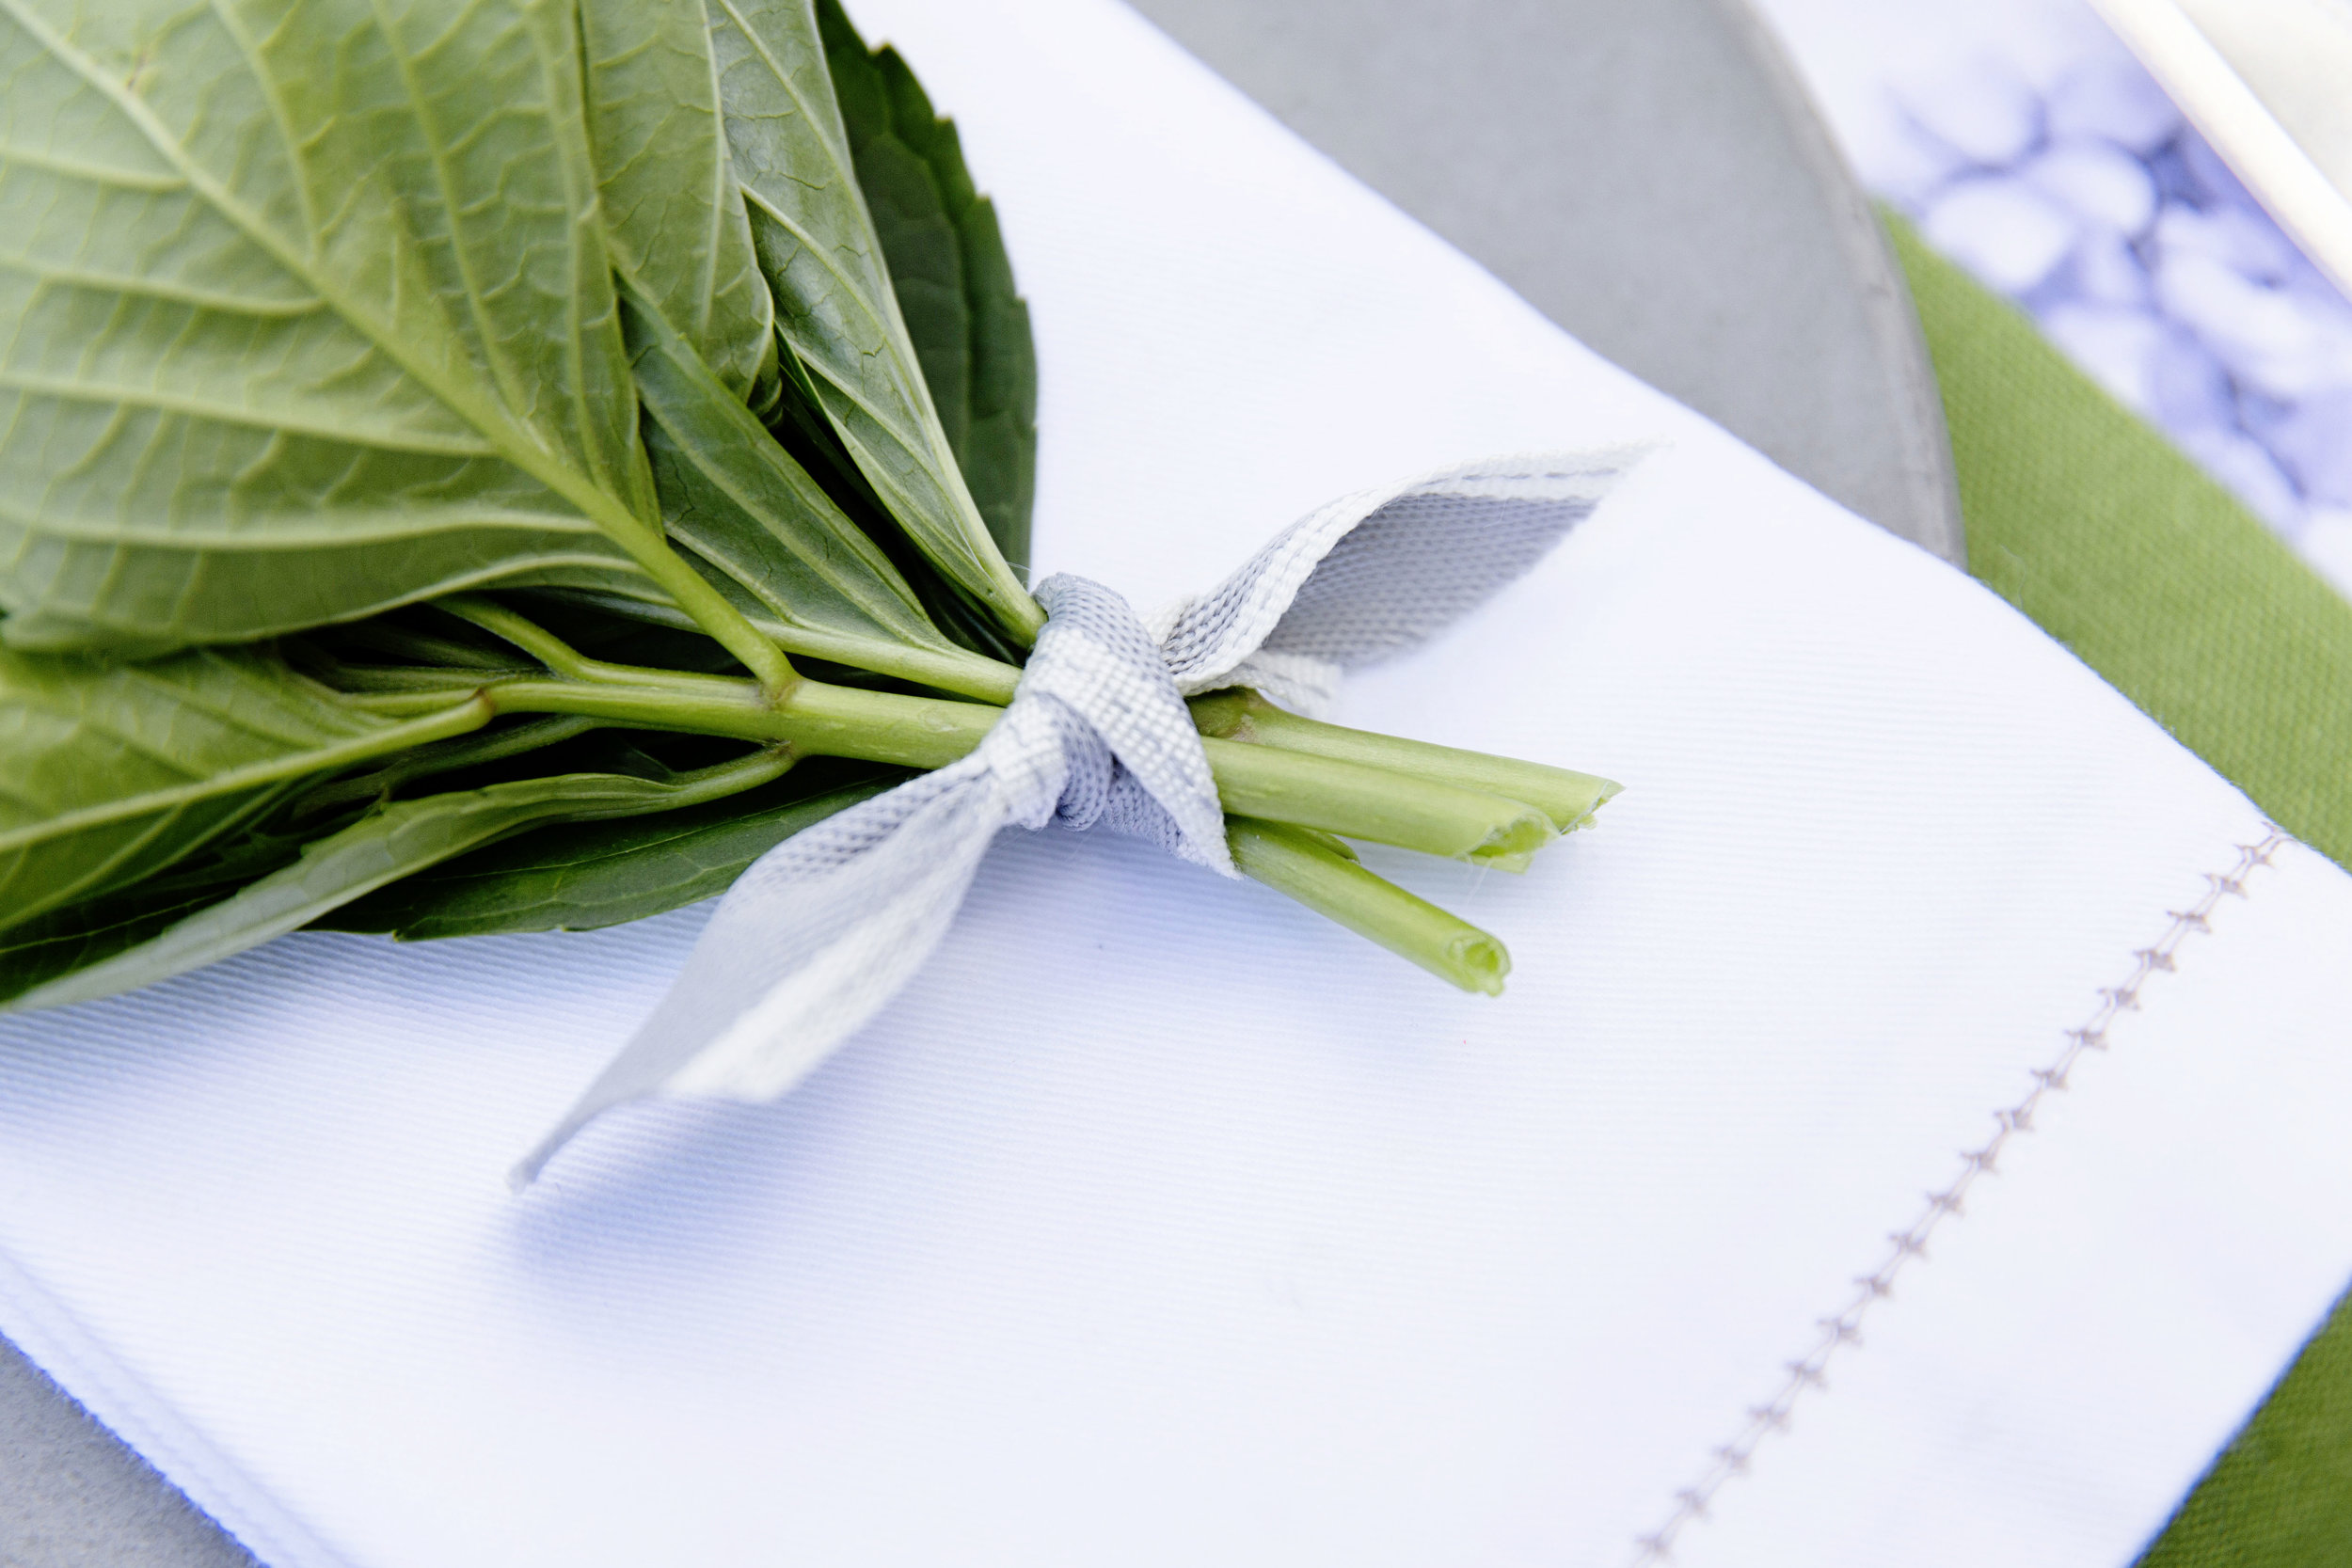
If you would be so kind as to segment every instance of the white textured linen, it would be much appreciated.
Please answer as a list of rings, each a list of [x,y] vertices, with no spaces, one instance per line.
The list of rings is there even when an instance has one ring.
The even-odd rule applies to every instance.
[[[660,997],[701,924],[693,912],[604,934],[396,947],[358,937],[298,937],[157,990],[0,1027],[0,1324],[279,1568],[693,1564],[1613,1564],[1629,1560],[1919,1211],[2137,964],[2265,830],[2250,805],[2006,607],[1596,359],[1225,91],[1127,14],[1093,0],[903,0],[856,8],[921,69],[1002,205],[1044,358],[1039,559],[1149,603],[1213,575],[1330,494],[1476,451],[1668,439],[1558,550],[1429,650],[1351,680],[1336,718],[1625,779],[1598,825],[1517,879],[1373,852],[1367,859],[1498,932],[1518,959],[1505,998],[1463,997],[1256,886],[1227,884],[1116,835],[1005,834],[932,962],[855,1041],[774,1106],[651,1104],[600,1121],[518,1202],[501,1175]],[[2344,981],[2321,960],[2352,937],[2348,879],[2292,847],[2224,899],[1874,1314],[1676,1552],[1762,1566],[2123,1563],[2251,1404],[2352,1266],[2352,1173],[2333,1134],[2352,1099]]]
[[[1006,713],[971,754],[846,811],[769,851],[723,896],[675,984],[642,1029],[516,1173],[525,1186],[565,1141],[605,1109],[646,1097],[771,1100],[787,1091],[881,1009],[938,946],[996,833],[1008,827],[1107,827],[1151,840],[1180,859],[1234,879],[1217,787],[1184,695],[1250,683],[1315,712],[1327,706],[1343,675],[1418,648],[1524,573],[1594,508],[1645,449],[1487,458],[1335,501],[1281,531],[1216,589],[1174,606],[1155,637],[1117,593],[1074,574],[1055,575],[1036,589],[1048,618]]]

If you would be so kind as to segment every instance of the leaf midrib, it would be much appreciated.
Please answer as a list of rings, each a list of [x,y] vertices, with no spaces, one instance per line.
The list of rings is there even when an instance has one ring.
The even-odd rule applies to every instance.
[[[708,140],[712,153],[710,216],[704,247],[704,275],[700,296],[700,318],[695,329],[698,338],[707,341],[716,309],[719,257],[725,230],[730,198],[740,199],[734,177],[730,150],[724,132],[723,104],[715,52],[706,48],[705,55],[709,63],[709,80],[713,113]],[[695,0],[705,40],[708,33],[708,7],[700,0]]]
[[[23,829],[0,832],[0,853],[107,824],[327,769],[478,727],[493,715],[489,699],[476,695],[441,712],[339,743],[221,772],[191,784],[105,802],[52,817]]]
[[[340,546],[363,546],[477,529],[559,532],[593,538],[605,537],[593,524],[571,514],[543,514],[453,504],[438,510],[405,512],[390,507],[336,513],[335,521],[310,531],[278,526],[274,510],[254,514],[274,518],[268,530],[245,532],[211,531],[177,526],[169,534],[139,533],[131,528],[72,523],[43,515],[36,518],[0,501],[0,523],[39,531],[41,537],[85,545],[102,545],[135,540],[144,548],[262,553]],[[599,562],[622,565],[623,557],[596,557]],[[368,519],[384,519],[380,525],[368,529]]]
[[[294,174],[297,198],[306,230],[315,236],[319,231],[319,223],[309,182],[302,177],[301,143],[296,135],[281,91],[264,68],[261,49],[243,25],[242,20],[224,0],[211,0],[211,9],[245,56],[248,72],[259,85]]]
[[[179,824],[184,815],[184,808],[160,810],[144,829],[63,885],[54,885],[42,893],[35,894],[29,902],[53,909],[84,896],[93,888],[103,888],[122,865],[133,861]],[[27,867],[25,861],[20,859],[0,887],[1,892]]]
[[[825,550],[812,551],[799,530],[774,525],[769,497],[742,486],[732,465],[703,462],[697,454],[701,442],[662,418],[661,399],[644,398],[646,410],[704,478],[823,584],[867,619],[899,635],[910,618],[927,631],[918,599],[902,583],[896,587],[881,573],[894,573],[880,550],[847,520],[818,488],[818,494],[832,515],[796,495],[824,534]],[[689,387],[709,392],[713,402],[726,396],[713,374],[660,312],[659,306],[642,296],[631,303],[651,320],[656,340],[647,350],[671,363],[675,375]],[[760,585],[723,560],[713,563],[790,622],[800,621],[788,610],[767,599]],[[855,562],[870,575],[864,579],[836,566],[836,560]],[[777,474],[775,483],[789,496],[793,488],[787,476]],[[736,405],[719,417],[753,418]],[[763,431],[753,442],[767,439]]]
[[[278,745],[316,743],[330,727],[340,723],[343,738],[359,738],[375,732],[361,717],[317,700],[303,708],[273,692],[257,693],[253,701],[273,705],[276,712],[291,720],[307,721],[313,726],[308,735],[279,733],[262,726],[257,715],[238,710],[238,706],[200,685],[177,683],[165,678],[151,666],[133,664],[120,667],[128,680],[141,689],[162,691],[173,706],[206,715],[224,726]],[[228,663],[230,677],[249,684],[253,673],[209,649],[193,656],[213,668]],[[308,695],[303,688],[295,687],[294,694]]]
[[[320,733],[322,726],[305,734],[285,734],[262,726],[252,715],[238,711],[200,687],[164,680],[136,665],[123,670],[127,679],[140,689],[159,692],[169,707],[189,709],[213,721],[218,726],[275,748],[298,747],[370,739],[376,732],[355,726],[336,735]],[[207,770],[192,765],[177,752],[162,749],[145,734],[124,726],[90,705],[42,702],[43,691],[36,690],[14,693],[14,705],[67,721],[79,730],[99,736],[157,768],[199,784],[212,775]],[[12,791],[11,798],[47,811],[47,805]],[[327,713],[321,718],[347,717]]]
[[[917,470],[936,485],[937,476],[920,463],[920,453],[901,434],[874,412],[870,404],[820,364],[804,361],[813,374],[819,376],[844,399],[872,418],[903,448],[917,457]],[[993,574],[969,537],[959,530],[952,540],[964,561],[977,575],[976,580],[982,584],[993,583]],[[843,442],[865,446],[850,430],[836,430]],[[919,517],[923,511],[912,495],[908,495],[909,508]],[[893,486],[904,494],[908,493],[904,483],[894,479]],[[938,453],[947,465],[953,465],[952,455]],[[867,479],[879,486],[882,482],[868,472]],[[952,511],[956,504],[952,493],[947,498]]]
[[[465,288],[466,301],[482,350],[502,396],[511,407],[529,405],[507,356],[500,348],[500,336],[486,311],[484,293],[475,276],[470,251],[462,235],[467,206],[458,198],[437,121],[416,78],[413,60],[380,0],[369,0],[377,29],[389,46],[411,116],[424,140],[448,230],[448,251]],[[297,184],[308,190],[296,165]]]
[[[789,74],[731,0],[717,0],[747,46],[763,63],[827,153],[834,177],[834,187],[848,190],[850,200],[864,204],[846,146],[836,148]],[[787,231],[842,284],[851,298],[888,340],[892,337],[890,326],[864,287],[849,277],[835,262],[827,248],[815,245],[809,235],[757,192],[745,185],[741,193]],[[887,277],[881,280],[887,289]]]
[[[802,248],[837,279],[842,291],[889,339],[890,327],[866,297],[866,290],[840,268],[827,247],[818,245],[805,229],[789,218],[761,194],[746,185],[742,191],[745,200],[791,236]],[[858,397],[857,401],[874,419],[912,451],[918,442]],[[828,379],[839,384],[838,378],[828,372]],[[811,363],[805,355],[803,362]]]

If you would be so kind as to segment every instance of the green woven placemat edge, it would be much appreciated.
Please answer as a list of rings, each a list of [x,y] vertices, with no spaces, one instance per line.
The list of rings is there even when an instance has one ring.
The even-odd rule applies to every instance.
[[[2053,351],[2026,318],[1932,251],[1898,220],[1889,225],[1910,282],[1941,387],[1959,482],[1972,573],[2037,622],[2250,797],[2282,828],[2342,863],[2352,864],[2352,607],[2202,470]]]
[[[1900,217],[1885,214],[1938,376],[1954,453],[1972,573],[2057,638],[2249,796],[2280,826],[2344,865],[2352,854],[2352,608],[2195,465],[2055,352],[2023,315],[1926,246]],[[2140,1559],[2138,1568],[2339,1568],[2352,1561],[2352,1294],[2345,1297]]]
[[[2352,1297],[2341,1302],[2245,1428],[2235,1435],[2139,1561],[2138,1568],[2336,1568],[2352,1560]]]

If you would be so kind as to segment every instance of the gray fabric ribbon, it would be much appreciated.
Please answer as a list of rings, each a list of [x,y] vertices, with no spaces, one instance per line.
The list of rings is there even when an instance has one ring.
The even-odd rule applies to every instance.
[[[1215,781],[1184,697],[1243,684],[1301,712],[1321,712],[1346,672],[1417,648],[1522,574],[1592,511],[1646,448],[1490,459],[1341,499],[1290,527],[1217,589],[1177,605],[1148,630],[1117,593],[1078,576],[1055,576],[1035,591],[1048,616],[1011,704],[973,753],[798,833],[748,868],[722,901],[672,990],[635,1037],[514,1175],[521,1186],[584,1124],[611,1106],[648,1096],[769,1101],[787,1091],[876,1013],[920,968],[944,936],[996,833],[1008,826],[1108,827],[1150,839],[1184,860],[1233,878]]]

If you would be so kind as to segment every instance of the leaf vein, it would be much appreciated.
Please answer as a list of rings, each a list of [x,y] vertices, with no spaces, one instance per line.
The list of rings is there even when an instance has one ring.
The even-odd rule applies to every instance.
[[[251,38],[232,7],[220,0],[211,0],[212,10],[246,61],[248,73],[259,87],[286,155],[305,230],[315,248],[320,232],[312,194],[297,150],[299,146],[289,111],[277,80],[263,66],[263,57],[256,40]]]
[[[206,421],[274,432],[288,431],[303,436],[371,449],[467,458],[503,456],[490,442],[456,437],[367,430],[307,418],[290,411],[241,408],[156,388],[109,386],[0,369],[0,388],[57,401],[138,406]]]
[[[215,292],[127,274],[112,274],[92,269],[39,263],[19,255],[0,254],[0,268],[36,278],[40,284],[82,288],[186,305],[197,309],[264,319],[293,319],[315,313],[326,306],[321,298],[287,300],[264,299]]]

